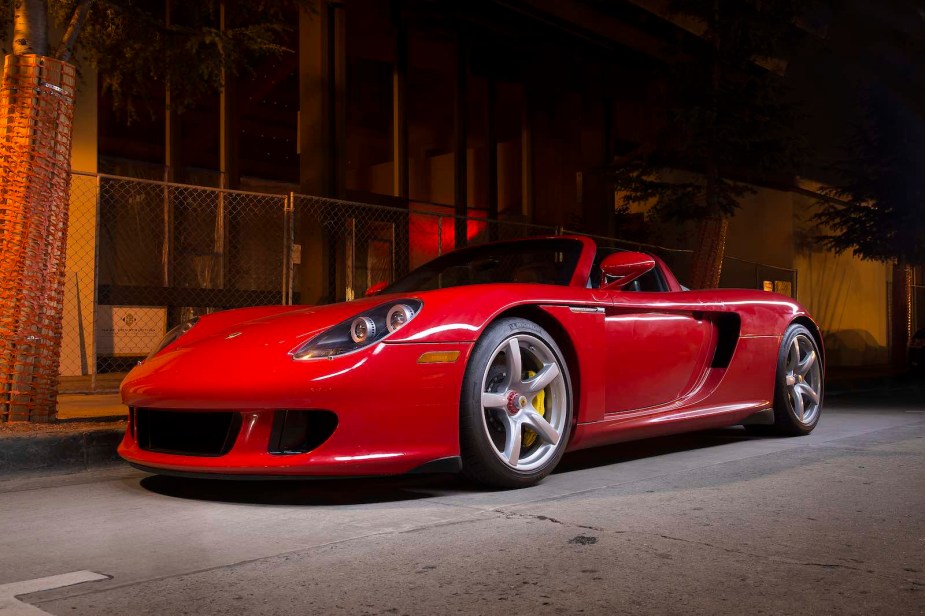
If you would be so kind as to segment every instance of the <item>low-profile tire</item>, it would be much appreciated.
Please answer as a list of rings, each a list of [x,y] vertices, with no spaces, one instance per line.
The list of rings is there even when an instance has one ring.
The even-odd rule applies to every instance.
[[[467,365],[460,402],[460,442],[463,476],[476,483],[497,488],[519,488],[533,485],[548,475],[555,467],[565,451],[572,424],[572,390],[567,365],[554,339],[537,323],[521,318],[503,318],[491,324],[477,342]]]
[[[818,423],[823,405],[824,389],[822,359],[816,340],[807,328],[799,324],[792,324],[784,334],[778,356],[774,400],[774,424],[770,426],[753,426],[765,433],[790,436],[799,436],[809,434]]]

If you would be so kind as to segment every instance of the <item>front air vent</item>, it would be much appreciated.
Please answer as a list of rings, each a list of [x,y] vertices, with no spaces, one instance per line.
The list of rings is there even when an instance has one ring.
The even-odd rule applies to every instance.
[[[241,426],[241,413],[235,412],[190,411],[167,410],[138,408],[135,415],[135,423],[138,445],[142,450],[180,455],[216,457],[227,454],[233,445]]]
[[[276,411],[268,447],[268,452],[276,454],[294,454],[305,453],[314,449],[320,445],[331,436],[336,428],[338,422],[336,414],[330,411],[322,410],[282,410]]]

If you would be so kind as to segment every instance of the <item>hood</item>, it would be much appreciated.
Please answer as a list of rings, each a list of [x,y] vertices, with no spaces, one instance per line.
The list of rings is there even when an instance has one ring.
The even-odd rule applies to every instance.
[[[158,354],[160,355],[191,348],[201,348],[222,345],[224,352],[255,352],[272,347],[274,351],[284,348],[286,353],[323,331],[360,313],[389,301],[389,297],[376,297],[320,306],[275,306],[235,309],[202,316],[196,326]]]

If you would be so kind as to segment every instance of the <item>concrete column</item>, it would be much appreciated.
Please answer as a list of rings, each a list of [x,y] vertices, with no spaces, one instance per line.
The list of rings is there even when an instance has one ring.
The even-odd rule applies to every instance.
[[[341,3],[319,1],[316,13],[303,8],[299,16],[299,78],[300,100],[299,124],[300,190],[303,194],[330,197],[344,196],[346,190],[345,155],[346,148],[345,115],[345,14]],[[302,260],[300,286],[302,303],[314,303],[323,298],[332,299],[336,292],[329,265],[336,261],[336,243],[309,213],[297,210],[296,214],[301,223],[295,230],[295,242],[302,245]]]
[[[393,70],[393,195],[407,199],[410,195],[408,149],[407,109],[406,105],[407,87],[408,49],[407,30],[402,22],[401,15],[397,3],[393,8],[395,14],[393,18],[396,26],[396,60]]]
[[[487,95],[488,109],[486,133],[487,151],[487,216],[489,220],[494,221],[498,220],[498,204],[499,200],[498,189],[498,154],[497,131],[497,82],[492,76],[488,81],[488,91]],[[498,239],[498,226],[492,223],[489,228],[489,239],[494,240]]]
[[[219,156],[220,188],[238,189],[240,185],[239,144],[240,129],[240,116],[237,103],[238,99],[236,85],[232,77],[226,71],[223,77],[223,87],[219,96],[219,131],[220,147]],[[220,28],[223,32],[226,27],[226,10],[225,3],[220,4]]]
[[[522,192],[522,214],[526,222],[533,222],[534,202],[533,193],[534,150],[533,127],[530,91],[528,90],[524,99],[524,106],[521,130]]]
[[[454,191],[455,213],[457,217],[468,215],[468,182],[467,165],[468,159],[467,136],[467,82],[468,72],[467,51],[464,38],[461,34],[457,39],[456,76],[454,115],[455,130],[454,165]],[[467,226],[466,221],[457,218],[455,228],[455,247],[459,248],[466,245],[467,237]]]
[[[345,16],[342,4],[330,2],[318,2],[317,13],[302,8],[299,19],[299,77],[300,99],[299,127],[300,183],[302,193],[320,196],[336,196],[344,192],[345,112]]]

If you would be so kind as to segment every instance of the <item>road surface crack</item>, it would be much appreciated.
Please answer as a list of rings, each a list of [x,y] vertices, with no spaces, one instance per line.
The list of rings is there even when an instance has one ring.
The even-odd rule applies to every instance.
[[[733,554],[785,564],[804,567],[814,567],[828,569],[842,569],[870,575],[885,580],[896,581],[896,576],[882,574],[870,569],[839,563],[807,561],[779,556],[775,556],[746,551],[741,549],[725,547],[707,542],[683,538],[664,534],[638,531],[603,531],[618,534],[630,534],[642,536],[652,536],[667,540],[701,546]],[[902,577],[903,581],[915,585],[922,584],[915,580]]]
[[[507,519],[530,519],[548,522],[568,527],[603,532],[606,530],[601,528],[587,525],[575,524],[562,521],[548,516],[536,514],[531,514],[512,512],[506,511],[500,508],[498,508],[491,511],[501,514]]]

